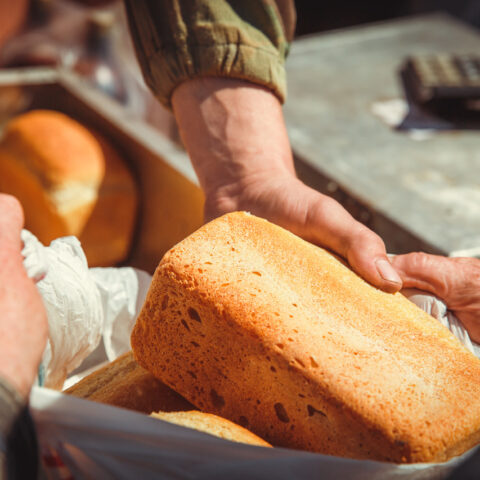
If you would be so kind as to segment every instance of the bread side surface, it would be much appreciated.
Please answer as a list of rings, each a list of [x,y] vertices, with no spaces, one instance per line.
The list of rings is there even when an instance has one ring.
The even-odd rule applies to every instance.
[[[162,411],[166,412],[190,410],[196,408],[174,391],[136,363],[130,351],[113,362],[86,377],[68,389],[64,393],[102,403],[150,414],[155,411]]]
[[[130,251],[137,219],[139,196],[137,182],[125,162],[111,145],[102,137],[95,133],[95,137],[101,147],[105,163],[105,174],[98,191],[98,199],[92,212],[79,237],[88,260],[89,266],[103,266],[114,265],[126,259]]]
[[[183,412],[156,412],[151,414],[151,416],[166,421],[194,429],[231,441],[266,447],[272,446],[248,430],[224,418],[211,414],[198,411],[185,411]]]
[[[419,462],[442,461],[469,448],[479,441],[480,419],[480,361],[464,348],[445,327],[398,294],[386,294],[367,284],[329,253],[268,222],[243,213],[233,213],[207,224],[168,252],[158,266],[144,306],[132,334],[132,349],[139,363],[202,410],[218,414],[248,428],[274,445],[296,448],[355,458],[366,458],[397,462]]]
[[[59,216],[56,207],[51,201],[37,177],[30,172],[22,163],[17,162],[16,158],[11,155],[0,147],[0,192],[10,194],[14,196],[21,202],[25,218],[25,228],[35,233],[41,242],[48,245],[54,239],[65,234],[68,230],[63,218]]]

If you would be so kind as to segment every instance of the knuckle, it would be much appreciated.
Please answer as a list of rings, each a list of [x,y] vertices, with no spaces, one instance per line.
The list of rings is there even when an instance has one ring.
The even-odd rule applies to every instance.
[[[409,264],[412,270],[416,271],[420,271],[426,268],[431,262],[431,255],[424,252],[412,252],[405,255],[405,262]]]

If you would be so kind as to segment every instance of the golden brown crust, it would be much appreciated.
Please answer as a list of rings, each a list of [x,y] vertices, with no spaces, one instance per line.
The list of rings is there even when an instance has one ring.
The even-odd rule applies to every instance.
[[[327,252],[268,222],[243,213],[228,214],[208,224],[169,251],[158,266],[143,309],[132,334],[132,348],[139,363],[202,410],[212,412],[244,425],[273,444],[343,456],[399,462],[423,462],[442,461],[471,447],[480,440],[480,361],[467,351],[445,327],[398,294],[386,294],[369,285]]]
[[[104,164],[101,149],[92,134],[83,126],[66,115],[56,111],[46,110],[35,110],[21,115],[10,121],[6,128],[2,142],[2,148],[19,158],[27,165],[34,175],[38,177],[46,189],[71,181],[91,182],[95,185],[99,185],[104,175]]]
[[[60,216],[54,204],[50,200],[38,178],[27,169],[14,157],[0,148],[0,192],[8,193],[14,196],[21,202],[25,218],[25,228],[33,232],[39,239],[43,243],[48,245],[52,240],[58,237],[63,236],[69,231],[64,219]]]
[[[76,384],[68,389],[64,393],[102,403],[146,413],[162,410],[166,412],[188,410],[194,408],[191,404],[136,363],[130,351],[113,362],[86,377]]]
[[[47,245],[56,238],[68,235],[78,236],[84,249],[90,266],[110,266],[125,260],[129,253],[135,226],[138,203],[138,191],[134,177],[123,160],[106,140],[60,112],[44,110],[37,110],[18,116],[9,123],[0,145],[0,191],[14,195],[20,200],[25,212],[25,227],[33,232],[43,244]]]
[[[95,137],[101,147],[105,163],[105,175],[99,187],[97,201],[88,221],[79,236],[88,261],[90,267],[113,265],[125,260],[129,254],[136,223],[139,199],[139,194],[137,184],[132,174],[124,161],[110,144],[99,135],[95,133]]]
[[[248,430],[230,421],[218,416],[194,410],[195,411],[169,412],[156,412],[151,414],[151,416],[172,423],[213,435],[229,441],[267,447],[271,447],[270,444]]]

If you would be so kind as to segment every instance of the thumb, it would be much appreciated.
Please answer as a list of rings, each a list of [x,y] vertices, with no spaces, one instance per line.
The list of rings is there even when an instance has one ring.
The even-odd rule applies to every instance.
[[[330,198],[315,192],[313,201],[311,202],[306,224],[310,227],[310,234],[305,237],[319,245],[327,247],[347,260],[352,269],[359,275],[374,286],[386,292],[393,293],[401,289],[402,285],[401,279],[388,259],[383,241],[378,235],[356,220],[338,203]]]
[[[353,269],[360,275],[376,287],[389,293],[393,293],[399,290],[402,286],[401,278],[388,258],[386,253],[385,246],[381,238],[369,229],[361,225],[354,236],[350,235],[349,240],[345,243],[347,246],[345,256]]]
[[[0,193],[0,240],[1,248],[20,248],[21,243],[20,234],[24,222],[23,211],[19,202],[15,197]]]

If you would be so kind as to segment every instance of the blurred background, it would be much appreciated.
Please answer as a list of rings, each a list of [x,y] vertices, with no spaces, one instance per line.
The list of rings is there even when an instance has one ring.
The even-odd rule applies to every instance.
[[[356,218],[383,237],[391,253],[421,250],[433,253],[480,256],[480,136],[480,62],[474,66],[475,102],[457,113],[448,103],[448,112],[411,102],[399,72],[409,57],[427,55],[443,62],[445,55],[466,56],[480,52],[480,0],[372,0],[366,3],[355,0],[297,0],[297,39],[287,62],[288,96],[284,111],[299,178],[310,186],[335,198]],[[148,270],[166,249],[202,224],[202,199],[191,167],[182,148],[173,116],[161,106],[145,86],[130,38],[121,0],[0,0],[0,130],[14,116],[35,108],[57,109],[106,137],[120,152],[139,184],[140,206],[135,234],[140,246],[136,265]],[[55,87],[34,85],[36,80],[24,73],[32,67],[55,67],[55,71],[70,72],[81,81]],[[113,101],[121,110],[113,109],[108,101]],[[103,98],[89,95],[101,91]],[[167,240],[165,231],[173,231]]]
[[[170,116],[158,106],[144,85],[130,41],[121,1],[117,0],[14,0],[0,0],[0,69],[34,66],[66,67],[83,77],[147,121],[174,138],[175,134]],[[398,0],[391,2],[376,0],[361,3],[354,0],[320,1],[296,0],[297,23],[296,38],[321,32],[437,11],[446,12],[472,26],[480,27],[480,2],[472,0]]]
[[[361,24],[392,19],[404,16],[440,11],[446,12],[476,27],[480,27],[480,2],[473,0],[396,0],[388,2],[380,0],[372,0],[368,2],[358,2],[354,0],[338,0],[334,2],[302,0],[296,0],[296,5],[298,14],[297,29],[297,36],[334,29],[348,27]]]

